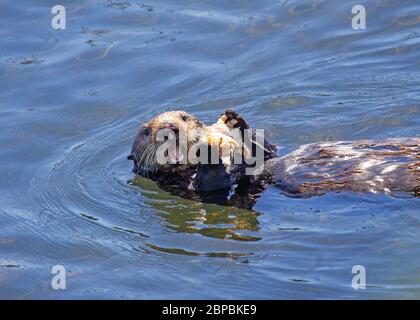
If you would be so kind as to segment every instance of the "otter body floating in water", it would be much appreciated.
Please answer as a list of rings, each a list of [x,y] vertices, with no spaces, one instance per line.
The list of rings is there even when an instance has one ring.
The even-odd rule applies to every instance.
[[[193,144],[228,144],[232,149],[236,147],[226,132],[233,128],[239,128],[242,133],[249,127],[245,120],[232,110],[226,110],[215,126],[206,126],[196,118],[183,111],[173,111],[160,114],[142,126],[136,136],[129,159],[134,161],[134,173],[153,179],[164,189],[174,194],[203,201],[248,208],[253,206],[259,194],[271,184],[289,196],[296,197],[308,197],[322,194],[328,191],[346,191],[394,194],[404,192],[420,196],[420,138],[399,138],[380,141],[327,142],[304,145],[286,156],[278,157],[275,146],[264,140],[263,144],[252,140],[252,149],[262,148],[264,156],[264,170],[256,175],[245,175],[245,168],[250,165],[221,162],[213,164],[192,163],[187,159],[188,152]],[[159,164],[157,160],[157,151],[162,142],[156,138],[160,129],[170,129],[175,135],[178,146],[180,132],[200,129],[204,136],[187,135],[185,155],[177,149],[166,156],[172,160],[172,164]]]

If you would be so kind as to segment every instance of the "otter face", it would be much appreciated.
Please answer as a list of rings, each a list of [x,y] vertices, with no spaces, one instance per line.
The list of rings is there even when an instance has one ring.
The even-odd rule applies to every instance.
[[[191,131],[204,129],[204,125],[198,119],[184,111],[169,111],[158,115],[147,122],[142,126],[138,132],[133,144],[131,154],[128,158],[134,161],[134,172],[148,176],[158,171],[175,171],[185,169],[189,164],[187,159],[188,149],[192,144],[198,141],[199,137],[195,135],[189,134]],[[158,148],[169,139],[176,143],[176,148],[169,148],[165,155],[171,162],[163,165],[158,160]],[[184,139],[185,143],[180,143],[180,139]],[[185,145],[183,149],[178,146]]]

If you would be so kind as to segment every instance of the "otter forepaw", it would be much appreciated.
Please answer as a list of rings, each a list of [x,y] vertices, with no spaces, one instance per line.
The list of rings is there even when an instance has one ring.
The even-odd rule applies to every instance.
[[[231,164],[233,161],[233,157],[235,152],[240,152],[241,150],[241,145],[234,139],[230,137],[225,137],[220,138],[219,146],[220,158],[224,164]]]
[[[239,150],[240,150],[241,146],[237,141],[228,135],[221,133],[216,134],[213,132],[209,132],[207,136],[207,142],[217,153],[223,164],[231,164],[233,160],[233,154]]]
[[[244,119],[240,116],[239,116],[237,112],[231,109],[226,109],[220,117],[217,123],[224,124],[230,128],[238,128],[242,130],[247,129],[249,129],[249,126]]]

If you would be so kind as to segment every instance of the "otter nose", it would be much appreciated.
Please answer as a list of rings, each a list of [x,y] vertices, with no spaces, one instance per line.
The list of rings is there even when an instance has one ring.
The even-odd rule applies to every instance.
[[[168,129],[172,130],[175,134],[178,134],[179,133],[179,129],[178,128],[175,124],[171,123],[163,123],[160,127],[160,129]]]

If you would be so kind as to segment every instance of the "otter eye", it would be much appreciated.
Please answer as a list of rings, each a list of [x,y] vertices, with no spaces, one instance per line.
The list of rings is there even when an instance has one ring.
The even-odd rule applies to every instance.
[[[143,129],[143,134],[147,136],[150,134],[150,128],[146,127],[144,128]]]
[[[181,117],[183,121],[187,121],[188,117],[186,115],[182,115]]]

